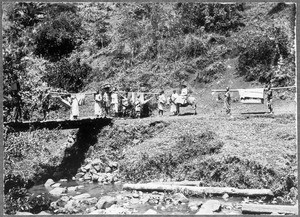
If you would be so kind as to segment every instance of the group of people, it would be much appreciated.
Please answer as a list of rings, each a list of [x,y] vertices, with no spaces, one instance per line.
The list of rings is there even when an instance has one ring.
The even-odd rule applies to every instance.
[[[185,104],[187,100],[188,94],[188,89],[186,83],[182,84],[181,91],[173,90],[173,93],[169,96],[170,110],[171,114],[176,115],[178,114],[178,106],[181,104]],[[164,112],[164,108],[167,103],[167,99],[165,96],[164,91],[161,91],[158,97],[158,113],[161,117],[162,116]]]
[[[146,94],[143,87],[140,92],[130,92],[129,87],[124,91],[119,91],[115,88],[110,88],[110,86],[106,86],[94,93],[94,113],[96,117],[109,116],[113,115],[116,117],[124,117],[129,116],[134,117],[149,116],[150,110],[147,104],[151,99],[157,95]],[[173,93],[167,98],[163,90],[158,94],[157,101],[158,114],[161,116],[164,114],[165,106],[169,101],[170,105],[170,112],[174,115],[178,114],[178,106],[186,103],[188,96],[188,89],[186,84],[182,84],[181,91],[173,90]],[[12,79],[11,90],[13,113],[13,117],[14,121],[18,121],[22,117],[21,108],[22,102],[20,94],[20,85],[17,79],[17,76],[13,76]],[[70,119],[78,119],[79,115],[79,110],[80,100],[76,94],[66,94],[58,98],[70,107],[71,112]],[[50,92],[46,90],[44,91],[40,91],[34,104],[31,110],[33,112],[39,103],[43,114],[43,119],[46,119],[49,108],[49,102],[51,98]],[[224,96],[224,107],[227,115],[231,115],[231,96],[229,87],[227,87]],[[267,104],[269,110],[273,115],[273,93],[270,84],[265,89]]]
[[[270,114],[273,114],[273,92],[271,88],[271,84],[268,84],[264,90],[266,95],[267,105],[267,106],[269,110]],[[231,112],[231,99],[230,88],[228,87],[226,87],[226,91],[224,95],[224,107],[227,115],[232,115]]]
[[[134,117],[148,116],[149,111],[149,107],[148,109],[147,103],[152,97],[149,98],[148,94],[145,93],[145,89],[143,87],[140,92],[130,92],[130,89],[128,88],[124,91],[119,91],[115,88],[110,89],[108,86],[101,91],[99,89],[94,95],[94,99],[95,103],[94,108],[96,117],[106,116],[125,117],[129,116]]]

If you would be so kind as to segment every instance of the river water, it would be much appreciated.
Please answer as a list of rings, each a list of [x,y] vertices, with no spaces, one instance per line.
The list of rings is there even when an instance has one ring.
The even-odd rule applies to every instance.
[[[123,183],[117,184],[101,185],[97,183],[88,183],[73,181],[69,181],[67,182],[58,182],[62,185],[59,187],[64,187],[81,186],[81,188],[74,192],[67,193],[68,196],[73,196],[85,193],[89,194],[93,197],[100,198],[104,196],[114,196],[112,197],[123,196],[125,197],[132,192],[122,190]],[[149,209],[155,210],[159,214],[194,214],[197,212],[196,210],[192,211],[189,207],[187,203],[181,204],[163,204],[139,203],[139,199],[133,199],[130,203],[126,203],[126,209],[134,210],[132,214],[141,214],[145,213]],[[202,203],[206,202],[208,200],[217,200],[221,203],[223,208],[220,214],[241,214],[241,207],[240,205],[244,198],[238,197],[229,197],[226,201],[221,197],[213,197],[205,198],[189,197],[189,203],[193,202]],[[37,185],[28,190],[30,193],[36,196],[42,194],[49,193],[48,189],[43,186],[45,185]],[[59,199],[59,197],[49,196],[54,201]]]

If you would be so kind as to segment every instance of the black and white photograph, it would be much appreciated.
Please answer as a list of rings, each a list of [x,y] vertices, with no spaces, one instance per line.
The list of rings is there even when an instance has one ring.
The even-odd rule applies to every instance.
[[[297,4],[294,0],[289,2],[245,1],[144,2],[125,1],[113,2],[77,2],[7,1],[2,3],[2,71],[1,82],[3,146],[2,151],[3,215],[249,215],[298,215],[297,93],[297,36]]]

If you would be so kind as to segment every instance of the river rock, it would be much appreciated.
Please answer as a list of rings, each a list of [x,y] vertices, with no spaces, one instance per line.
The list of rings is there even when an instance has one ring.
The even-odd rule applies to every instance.
[[[51,215],[51,214],[44,211],[39,212],[41,213],[35,214],[38,215]]]
[[[71,213],[75,213],[79,211],[76,209],[76,204],[74,200],[69,200],[71,201],[68,201],[64,207],[64,211],[63,212]]]
[[[69,180],[65,179],[60,179],[60,182],[67,182]]]
[[[99,173],[97,174],[99,178],[98,177],[98,182],[104,182],[106,180],[107,176],[107,174],[105,173]]]
[[[82,178],[85,174],[86,173],[80,172],[76,174],[75,177],[77,179]]]
[[[108,164],[109,167],[112,168],[116,169],[118,167],[118,163],[113,161],[110,161]]]
[[[92,177],[92,181],[94,182],[98,182],[99,176],[97,174],[93,174]]]
[[[66,196],[61,197],[59,200],[56,201],[56,206],[64,207],[71,198],[72,197]]]
[[[226,193],[221,197],[226,201],[227,201],[229,197],[230,196]]]
[[[92,197],[94,198],[87,198],[80,200],[80,202],[88,205],[96,204],[98,200],[96,197]]]
[[[116,202],[118,201],[114,198],[110,196],[105,196],[101,198],[100,198],[96,205],[96,208],[99,209],[106,209],[114,204],[118,203]]]
[[[221,205],[219,201],[217,200],[209,200],[207,201],[202,205],[200,209],[196,214],[197,215],[210,214],[214,214],[214,212],[217,212],[221,210]]]
[[[105,212],[105,210],[103,209],[98,209],[96,210],[95,210],[87,214],[93,215],[102,214],[106,213]]]
[[[60,187],[61,185],[61,183],[55,183],[51,185],[51,187],[56,188]]]
[[[146,215],[154,215],[158,214],[157,211],[153,210],[154,209],[150,209],[148,210],[143,214]]]
[[[21,212],[17,211],[15,215],[34,215],[32,213],[28,212]]]
[[[192,212],[194,212],[198,210],[199,208],[200,206],[201,208],[202,202],[200,201],[191,201],[193,202],[189,202],[188,206]]]
[[[48,188],[53,184],[55,183],[52,179],[48,179],[44,185],[47,189]]]
[[[90,173],[86,173],[83,178],[85,181],[93,179],[92,178],[92,177]]]
[[[130,214],[130,211],[127,209],[123,207],[118,206],[118,205],[115,204],[105,210],[105,214],[113,214],[117,215],[120,214],[118,215],[123,214]]]
[[[134,198],[139,198],[140,196],[137,192],[135,193],[133,193],[132,196]]]
[[[57,197],[61,196],[62,194],[66,192],[66,188],[56,187],[58,188],[55,188],[50,191],[49,190],[49,194],[50,194]]]
[[[176,193],[172,196],[172,200],[173,200],[175,204],[184,203],[188,203],[189,199],[188,201],[188,197],[187,199],[182,193]]]
[[[74,192],[78,190],[78,186],[70,186],[72,187],[68,187],[67,190],[69,192]]]
[[[90,170],[92,166],[92,165],[93,164],[89,163],[83,167],[86,171]]]
[[[111,172],[111,168],[110,167],[106,167],[105,169],[105,173],[110,173]]]
[[[98,165],[102,164],[102,161],[99,159],[95,159],[91,161],[92,166]]]
[[[114,175],[110,173],[108,173],[106,179],[107,182],[109,183],[113,183],[114,181]]]
[[[79,185],[78,184],[77,189],[83,189],[85,187],[83,185]]]
[[[93,165],[93,168],[98,172],[102,171],[101,170],[101,165],[99,164],[95,164],[97,165]]]
[[[92,197],[91,196],[91,195],[87,193],[82,193],[84,194],[77,195],[72,198],[75,200],[80,200],[88,198]]]

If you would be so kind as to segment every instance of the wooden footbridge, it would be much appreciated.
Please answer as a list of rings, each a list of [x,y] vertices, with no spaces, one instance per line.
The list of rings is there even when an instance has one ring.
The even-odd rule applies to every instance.
[[[104,118],[91,118],[87,117],[89,118],[84,118],[73,120],[61,119],[55,120],[35,121],[13,122],[4,122],[4,126],[5,126],[14,131],[29,131],[33,130],[46,128],[47,129],[72,129],[86,127],[90,128],[99,127],[99,128],[108,125],[112,122],[112,118],[102,117]]]

